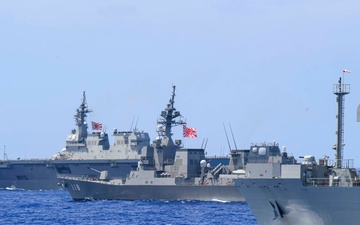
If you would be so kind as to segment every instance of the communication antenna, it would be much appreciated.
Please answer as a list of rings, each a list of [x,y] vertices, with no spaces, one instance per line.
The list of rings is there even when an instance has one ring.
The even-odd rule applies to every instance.
[[[8,159],[6,151],[6,145],[4,145],[4,160],[7,160]]]
[[[135,125],[134,130],[138,129],[137,128],[138,120],[139,120],[139,116],[138,115]]]
[[[208,139],[207,137],[206,139],[204,138],[202,142],[201,149],[204,149],[205,150],[207,145]],[[204,144],[205,144],[205,145],[204,146]]]
[[[208,138],[207,138],[205,143],[204,150],[206,149],[208,141]]]
[[[228,137],[226,129],[224,123],[223,124],[223,125],[225,133],[227,140],[229,148],[229,151],[231,151],[231,147]]]
[[[104,132],[106,133],[107,129],[107,125],[106,125],[103,131]]]
[[[236,151],[237,149],[237,147],[235,139],[233,133],[232,128],[230,122],[229,125],[231,132],[234,143]]]
[[[205,138],[204,138],[201,145],[201,149],[202,149],[205,141]]]
[[[135,117],[135,116],[134,114],[132,121],[130,129],[131,132],[132,130],[133,125]]]

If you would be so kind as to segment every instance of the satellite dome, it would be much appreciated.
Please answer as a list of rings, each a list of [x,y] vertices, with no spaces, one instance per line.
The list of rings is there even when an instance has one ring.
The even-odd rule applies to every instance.
[[[207,164],[206,159],[205,161],[204,159],[200,161],[200,164],[201,168],[205,168]]]
[[[163,129],[162,125],[158,125],[157,128],[156,132],[157,131],[158,132],[162,132],[163,130]]]

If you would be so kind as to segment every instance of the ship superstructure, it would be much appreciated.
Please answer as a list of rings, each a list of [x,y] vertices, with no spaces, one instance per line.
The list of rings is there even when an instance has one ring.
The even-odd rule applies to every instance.
[[[149,146],[143,148],[141,157],[136,168],[124,179],[107,179],[101,176],[96,179],[84,177],[60,176],[63,184],[68,190],[74,200],[93,199],[125,199],[130,200],[143,199],[152,199],[175,200],[179,199],[194,200],[206,200],[243,201],[241,194],[233,184],[232,179],[236,177],[244,177],[242,159],[248,152],[248,150],[235,150],[231,151],[230,166],[219,164],[215,167],[211,167],[205,158],[204,149],[190,148],[183,148],[181,140],[173,140],[171,131],[172,127],[179,125],[185,125],[185,123],[181,118],[181,113],[174,108],[175,99],[175,87],[174,85],[172,95],[164,111],[160,113],[161,119],[159,119],[157,128],[158,136]],[[106,175],[106,170],[101,172]]]
[[[108,133],[102,131],[87,133],[88,125],[86,121],[87,114],[92,111],[87,108],[85,92],[83,94],[83,99],[74,117],[78,129],[73,129],[66,139],[66,146],[61,153],[56,154],[51,158],[54,160],[91,159],[139,159],[142,148],[150,144],[150,138],[148,134],[149,133],[137,131],[135,128],[133,131],[119,131],[115,128],[113,132],[114,142],[112,146],[109,143]]]
[[[6,160],[0,161],[0,188],[4,188],[13,186],[23,189],[59,189],[57,175],[57,173],[75,176],[82,176],[97,177],[99,173],[98,171],[107,170],[109,177],[122,178],[126,177],[132,169],[136,167],[141,154],[141,149],[146,146],[150,145],[150,138],[148,133],[134,129],[133,131],[117,131],[117,128],[113,130],[114,143],[110,146],[107,132],[99,131],[88,133],[88,125],[86,119],[88,113],[93,112],[87,107],[85,91],[83,97],[74,117],[77,128],[72,130],[66,139],[66,144],[65,148],[50,159],[44,160]]]
[[[359,176],[355,168],[353,168],[353,160],[348,160],[343,158],[344,116],[344,96],[350,92],[350,86],[342,83],[341,77],[338,83],[334,85],[334,92],[337,96],[337,102],[338,106],[337,115],[337,130],[336,134],[337,140],[334,146],[336,151],[335,160],[331,160],[327,157],[323,158],[316,162],[315,157],[311,155],[304,155],[302,163],[290,165],[280,165],[278,176],[264,178],[259,176],[243,179],[235,179],[234,182],[244,196],[259,224],[289,224],[293,225],[302,224],[324,224],[328,225],[343,224],[359,224],[359,220],[357,215],[360,210],[360,187]],[[275,166],[276,164],[270,163]]]

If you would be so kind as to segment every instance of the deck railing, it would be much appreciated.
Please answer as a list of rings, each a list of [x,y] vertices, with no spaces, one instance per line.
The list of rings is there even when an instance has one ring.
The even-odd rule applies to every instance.
[[[333,159],[320,159],[319,162],[320,165],[325,165],[335,167],[338,160],[339,162],[340,160],[342,167],[343,168],[347,168],[345,169],[354,168],[354,159],[343,159],[339,160]]]
[[[349,179],[348,182],[341,182],[341,180],[334,178],[333,177],[332,181],[332,183],[330,178],[308,178],[306,182],[306,185],[310,186],[325,187],[333,186],[334,187],[360,187],[360,179],[356,177],[355,178],[351,178],[351,182]]]

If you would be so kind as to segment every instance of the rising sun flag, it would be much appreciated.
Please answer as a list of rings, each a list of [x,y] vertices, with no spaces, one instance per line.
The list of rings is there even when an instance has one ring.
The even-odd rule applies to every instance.
[[[345,70],[344,68],[343,73],[351,73],[351,71],[346,69]]]
[[[190,128],[185,125],[183,125],[183,135],[184,137],[193,138],[197,138],[197,135],[196,128]]]
[[[102,130],[102,123],[94,122],[92,120],[91,124],[92,122],[92,130]]]

